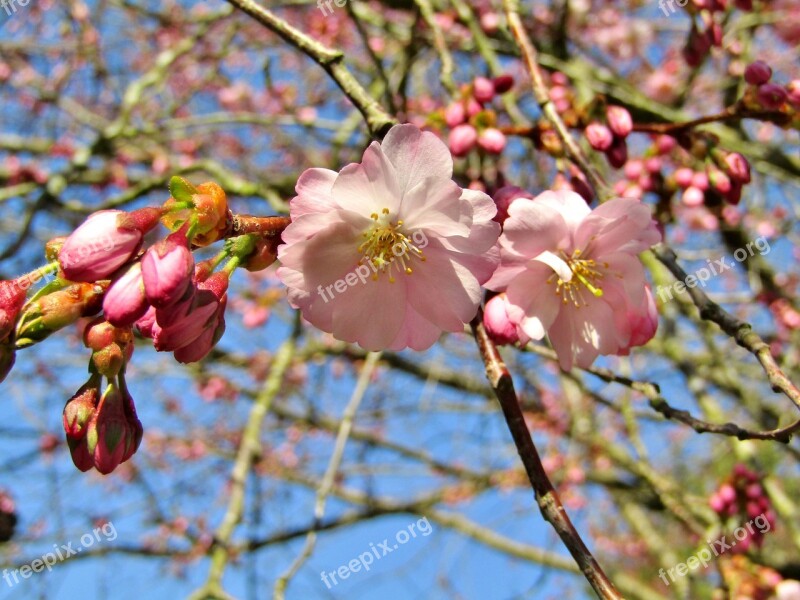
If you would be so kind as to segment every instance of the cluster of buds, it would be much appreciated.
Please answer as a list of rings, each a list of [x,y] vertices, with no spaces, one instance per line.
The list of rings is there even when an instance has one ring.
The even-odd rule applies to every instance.
[[[84,329],[84,343],[92,352],[89,364],[90,378],[64,407],[64,427],[73,462],[83,472],[93,467],[105,475],[135,454],[144,433],[123,375],[134,350],[134,327],[160,351],[171,351],[179,362],[187,363],[202,360],[219,340],[225,329],[224,315],[230,275],[240,266],[252,271],[264,269],[276,260],[280,232],[289,220],[281,217],[256,218],[230,215],[224,191],[214,182],[195,187],[177,176],[170,183],[171,198],[162,206],[131,211],[107,210],[94,213],[68,237],[51,240],[46,247],[48,266],[12,281],[0,281],[0,382],[13,366],[16,350],[39,342],[57,330],[103,311]],[[218,256],[195,265],[192,248],[210,245],[228,235],[233,229],[240,235],[227,240]],[[172,232],[143,251],[144,236],[161,222]],[[27,291],[38,279],[54,276],[28,300]]]
[[[488,107],[496,96],[509,92],[515,83],[511,75],[502,75],[491,79],[479,76],[471,84],[463,89],[461,98],[447,106],[444,111],[444,120],[447,126],[451,128],[448,139],[450,150],[454,156],[463,157],[477,147],[489,154],[497,155],[502,152],[506,144],[506,137],[496,126],[496,113]]]
[[[723,36],[722,23],[727,6],[727,0],[691,0],[690,11],[698,16],[698,20],[693,19],[692,26],[683,53],[684,60],[691,67],[696,67],[700,65],[709,53],[712,47],[721,47]],[[752,0],[736,0],[737,8],[748,11],[752,9]]]
[[[739,554],[726,561],[720,561],[720,570],[729,589],[729,597],[737,599],[760,600],[800,600],[800,582],[790,579],[784,579],[776,570],[754,562],[744,555]]]
[[[128,460],[137,450],[141,442],[143,434],[143,427],[137,416],[133,400],[125,384],[124,376],[121,372],[116,378],[110,378],[105,390],[101,392],[102,377],[98,374],[92,374],[90,378],[66,404],[63,413],[63,422],[67,442],[74,464],[83,472],[95,467],[102,474],[109,474],[120,464]]]
[[[775,515],[771,507],[771,503],[761,484],[759,475],[742,464],[738,464],[734,467],[731,477],[718,488],[709,498],[709,506],[725,521],[740,521],[736,524],[761,517],[769,525],[768,529],[759,528],[752,531],[748,531],[749,535],[743,539],[738,541],[732,552],[746,552],[752,544],[759,548],[763,543],[765,532],[772,529],[775,524]]]
[[[610,104],[606,109],[606,124],[596,121],[590,122],[584,133],[592,148],[605,154],[610,165],[615,168],[620,168],[628,161],[628,152],[626,139],[633,129],[633,122],[629,111],[623,107]]]
[[[8,492],[4,490],[0,490],[0,543],[8,542],[13,536],[16,525],[18,520],[14,501]]]
[[[744,78],[749,87],[744,98],[745,105],[755,108],[780,111],[788,101],[795,109],[800,109],[800,79],[792,80],[785,86],[771,81],[773,73],[771,67],[763,61],[758,60],[745,67]]]

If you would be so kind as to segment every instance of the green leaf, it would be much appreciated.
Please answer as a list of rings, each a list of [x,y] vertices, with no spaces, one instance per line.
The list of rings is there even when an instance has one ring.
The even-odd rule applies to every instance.
[[[170,179],[169,188],[172,197],[179,202],[192,202],[192,196],[198,193],[198,191],[193,185],[183,178],[178,176],[174,176]]]

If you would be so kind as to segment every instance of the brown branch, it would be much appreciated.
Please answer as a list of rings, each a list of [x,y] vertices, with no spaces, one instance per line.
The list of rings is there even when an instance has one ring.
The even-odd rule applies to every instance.
[[[736,318],[710,299],[700,288],[686,286],[687,291],[700,313],[700,317],[704,320],[716,323],[724,332],[756,357],[766,374],[773,391],[784,393],[800,410],[800,391],[783,372],[772,355],[768,344],[753,330],[751,325]],[[679,281],[685,281],[688,275],[678,263],[676,254],[672,249],[660,243],[652,249],[655,255]]]
[[[396,119],[387,113],[383,108],[362,86],[344,63],[344,56],[341,51],[330,49],[278,17],[274,13],[251,0],[227,0],[230,4],[244,12],[268,29],[274,32],[291,45],[300,50],[318,64],[331,76],[351,102],[355,105],[362,114],[372,135],[377,138],[382,138],[391,126],[397,123]]]
[[[607,599],[621,599],[622,597],[608,578],[581,538],[566,512],[557,493],[548,477],[525,421],[513,384],[512,378],[495,345],[486,332],[482,322],[483,314],[480,312],[470,324],[486,368],[486,374],[504,413],[505,419],[534,491],[537,503],[544,518],[552,525],[580,568],[584,576],[600,598]]]
[[[659,385],[652,382],[634,380],[624,376],[618,375],[610,370],[596,367],[590,367],[582,370],[608,383],[617,383],[642,394],[653,409],[668,419],[674,420],[687,425],[699,433],[711,433],[735,437],[741,440],[751,439],[777,441],[783,443],[790,443],[793,434],[800,430],[800,419],[785,427],[771,430],[759,431],[748,430],[734,423],[714,424],[696,418],[688,411],[676,408],[671,405],[662,397]],[[524,350],[533,352],[539,355],[557,361],[557,356],[554,351],[544,347],[530,344]]]
[[[760,110],[752,110],[744,109],[740,104],[736,104],[717,114],[709,115],[688,121],[676,123],[664,123],[634,124],[633,131],[640,132],[664,134],[677,134],[700,125],[716,122],[734,121],[749,118],[762,120],[780,124],[788,120],[788,116],[780,111]]]

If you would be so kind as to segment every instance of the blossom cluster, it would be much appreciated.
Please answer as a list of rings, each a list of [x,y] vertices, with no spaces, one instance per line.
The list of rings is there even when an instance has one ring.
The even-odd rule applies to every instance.
[[[210,245],[223,237],[229,228],[230,215],[224,191],[212,181],[196,187],[177,177],[171,183],[172,196],[162,207],[150,207],[132,211],[104,210],[94,213],[68,237],[51,240],[46,247],[48,266],[35,272],[40,279],[42,271],[56,275],[28,300],[27,294],[34,277],[28,275],[0,283],[0,373],[4,379],[14,363],[16,350],[38,342],[66,326],[102,313],[83,327],[84,345],[91,350],[88,380],[64,406],[63,421],[67,442],[75,465],[83,472],[93,467],[107,474],[134,455],[142,440],[143,428],[124,376],[134,350],[134,332],[151,339],[156,350],[173,352],[175,359],[184,363],[199,361],[208,354],[224,332],[228,282],[235,267],[264,268],[275,260],[275,251],[249,234],[230,239],[217,257],[195,264],[192,248]],[[145,236],[161,222],[172,232],[143,250]],[[227,257],[228,263],[216,270]]]
[[[497,294],[486,304],[485,327],[498,343],[523,343],[548,337],[564,369],[589,366],[599,354],[626,354],[655,335],[658,314],[638,254],[661,239],[648,207],[638,200],[619,198],[591,209],[585,198],[569,190],[546,191],[536,196],[512,185],[497,191],[494,199],[482,191],[462,188],[453,179],[453,153],[436,135],[409,124],[394,126],[381,143],[371,143],[360,162],[348,165],[339,172],[316,168],[301,174],[290,207],[291,220],[282,219],[280,245],[263,237],[263,226],[256,224],[249,233],[230,238],[216,257],[195,263],[193,251],[227,237],[235,220],[240,233],[244,217],[230,214],[223,189],[211,182],[196,187],[177,177],[170,184],[172,196],[162,207],[95,212],[68,237],[47,243],[48,271],[56,276],[27,300],[28,276],[0,284],[0,340],[3,374],[12,367],[15,352],[82,318],[98,316],[84,327],[84,344],[91,352],[88,380],[65,405],[63,423],[72,458],[79,469],[109,473],[137,452],[144,431],[124,377],[132,356],[135,336],[151,339],[156,351],[170,352],[183,364],[203,359],[224,333],[229,276],[239,266],[258,271],[279,258],[278,276],[288,289],[288,301],[315,327],[370,350],[429,349],[444,332],[459,332],[479,314],[485,288]],[[473,101],[486,104],[511,85],[501,77],[493,81],[477,79],[470,88]],[[608,112],[613,134],[623,140],[630,131],[621,112]],[[143,250],[145,236],[161,222],[171,232]]]

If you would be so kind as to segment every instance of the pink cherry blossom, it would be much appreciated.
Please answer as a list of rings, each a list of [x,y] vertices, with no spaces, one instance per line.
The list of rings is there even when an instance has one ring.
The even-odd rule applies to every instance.
[[[498,344],[516,344],[520,339],[517,333],[517,327],[515,323],[511,321],[508,315],[508,301],[505,294],[499,294],[487,302],[484,312],[484,325],[489,336]]]
[[[338,173],[324,169],[311,169],[302,174],[296,186],[297,195],[290,203],[292,222],[284,232],[278,256],[282,265],[276,273],[288,288],[290,302],[310,323],[342,340],[357,343],[369,350],[410,348],[421,351],[433,345],[443,331],[458,332],[475,316],[481,299],[481,286],[491,275],[500,260],[495,246],[500,227],[492,218],[497,211],[492,200],[482,192],[461,188],[452,181],[453,161],[448,149],[434,134],[421,131],[413,125],[397,125],[390,130],[382,144],[372,143],[364,154],[362,163],[348,165]]]
[[[575,364],[584,368],[589,366],[599,354],[625,354],[630,347],[651,338],[655,328],[653,299],[646,286],[644,268],[636,255],[661,240],[648,206],[638,201],[624,198],[612,199],[592,211],[580,195],[569,191],[546,191],[531,201],[520,197],[511,204],[500,240],[501,265],[486,284],[486,288],[507,293],[509,318],[515,323],[522,342],[548,336],[557,353],[561,367],[567,371]]]

